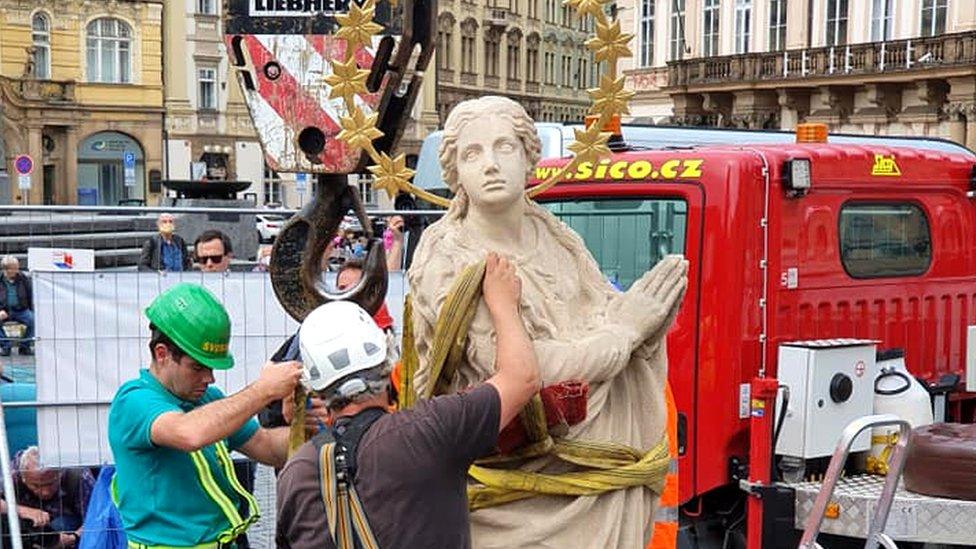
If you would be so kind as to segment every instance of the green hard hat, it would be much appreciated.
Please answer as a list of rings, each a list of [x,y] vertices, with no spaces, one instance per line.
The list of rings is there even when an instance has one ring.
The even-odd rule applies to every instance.
[[[144,312],[152,324],[167,336],[184,352],[202,365],[212,369],[223,370],[232,368],[234,363],[233,358],[228,351],[231,328],[230,319],[222,304],[207,290],[201,286],[188,283],[180,283],[160,294]]]

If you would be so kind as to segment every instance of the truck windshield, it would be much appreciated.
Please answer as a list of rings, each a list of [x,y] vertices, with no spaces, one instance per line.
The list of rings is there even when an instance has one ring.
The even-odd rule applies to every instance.
[[[674,198],[624,199],[578,199],[547,201],[541,204],[579,234],[606,277],[621,290],[627,290],[634,281],[667,254],[684,254],[688,210],[686,201]]]

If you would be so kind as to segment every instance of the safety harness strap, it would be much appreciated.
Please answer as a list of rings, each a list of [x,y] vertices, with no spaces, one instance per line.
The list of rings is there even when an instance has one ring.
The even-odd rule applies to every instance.
[[[360,500],[351,479],[338,471],[336,465],[336,443],[332,442],[322,446],[319,453],[321,494],[325,505],[329,533],[338,549],[378,549],[377,543],[368,522]]]

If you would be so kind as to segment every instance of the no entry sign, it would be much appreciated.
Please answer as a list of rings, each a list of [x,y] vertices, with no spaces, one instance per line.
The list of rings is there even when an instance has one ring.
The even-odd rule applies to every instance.
[[[28,175],[32,173],[34,165],[32,158],[28,155],[18,155],[14,161],[15,169],[19,175]]]

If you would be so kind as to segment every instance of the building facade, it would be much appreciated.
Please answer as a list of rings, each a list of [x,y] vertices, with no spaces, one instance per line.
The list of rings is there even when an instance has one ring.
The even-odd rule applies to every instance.
[[[229,68],[222,21],[222,2],[215,0],[167,0],[165,7],[165,130],[166,180],[217,180],[248,181],[253,183],[244,193],[252,193],[258,203],[282,202],[280,188],[265,189],[265,168],[260,146],[236,76]]]
[[[0,204],[112,204],[149,201],[158,189],[153,182],[160,178],[162,166],[162,91],[161,46],[162,0],[92,2],[81,0],[0,0],[0,159]],[[14,159],[27,154],[33,161],[33,170],[26,178],[18,175]]]
[[[583,45],[593,29],[589,17],[584,22],[558,0],[440,0],[435,60],[437,78],[434,99],[441,125],[454,105],[461,101],[490,94],[506,95],[521,103],[536,121],[582,122],[591,101],[583,90],[595,86],[596,71],[590,51]]]
[[[623,61],[630,86],[637,91],[632,110],[637,119],[649,122],[753,128],[792,128],[799,122],[825,122],[833,131],[885,135],[922,135],[947,137],[976,149],[976,5],[970,0],[626,0],[620,6],[635,37],[635,58]]]

